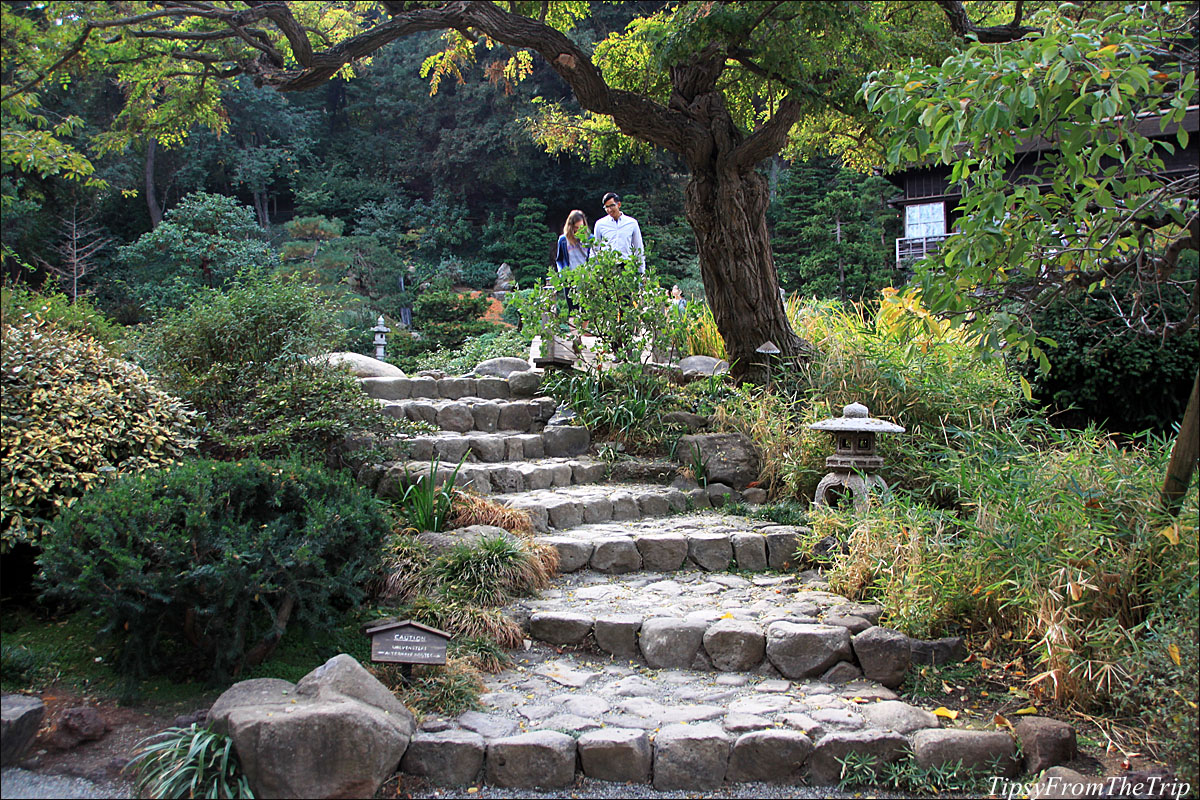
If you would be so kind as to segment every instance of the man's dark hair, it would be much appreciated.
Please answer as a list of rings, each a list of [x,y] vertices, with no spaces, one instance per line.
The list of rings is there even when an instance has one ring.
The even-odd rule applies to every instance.
[[[602,205],[606,205],[610,199],[618,203],[622,202],[621,201],[620,196],[613,192],[608,192],[603,196],[602,201]]]

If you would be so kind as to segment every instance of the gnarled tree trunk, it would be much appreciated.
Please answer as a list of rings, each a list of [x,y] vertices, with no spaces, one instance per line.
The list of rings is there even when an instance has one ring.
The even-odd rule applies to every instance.
[[[778,278],[768,237],[765,212],[769,199],[769,187],[766,179],[753,170],[742,172],[722,172],[716,169],[693,167],[685,196],[686,216],[696,235],[702,276],[707,297],[731,363],[731,372],[736,378],[765,382],[766,358],[755,351],[767,341],[774,343],[782,353],[792,356],[801,353],[801,343],[789,324],[780,294]]]

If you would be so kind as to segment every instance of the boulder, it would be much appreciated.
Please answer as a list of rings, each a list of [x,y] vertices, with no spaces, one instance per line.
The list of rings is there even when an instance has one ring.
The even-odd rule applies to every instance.
[[[1015,725],[1014,729],[1020,742],[1025,771],[1031,774],[1037,774],[1048,768],[1060,765],[1074,760],[1078,754],[1075,729],[1068,723],[1049,718],[1037,716],[1022,717]]]
[[[707,429],[710,423],[709,417],[683,411],[671,411],[663,415],[662,422],[668,425],[676,425],[682,427],[691,433]]]
[[[681,464],[690,466],[696,459],[697,449],[699,460],[704,464],[705,476],[710,483],[723,483],[740,490],[758,478],[761,466],[761,457],[757,447],[749,437],[739,433],[717,433],[713,434],[691,434],[680,437],[675,450],[676,458]]]
[[[45,714],[45,705],[39,698],[15,694],[4,694],[0,699],[0,766],[6,767],[18,764],[34,742]]]
[[[443,785],[462,785],[474,782],[483,767],[486,748],[486,741],[477,733],[461,730],[445,730],[438,732],[419,731],[412,737],[401,761],[401,771],[423,777],[433,783]]]
[[[800,531],[791,526],[767,526],[760,531],[766,539],[768,564],[771,569],[783,571],[791,568],[795,560]]]
[[[703,377],[728,373],[729,365],[727,361],[706,355],[694,355],[683,358],[677,365],[685,378]]]
[[[262,798],[371,796],[396,769],[416,728],[413,716],[395,696],[350,656],[342,653],[308,674],[297,684],[275,679],[256,679],[238,683],[222,694],[209,712],[209,722],[215,731],[231,737],[255,795]]]
[[[652,762],[652,749],[648,734],[645,730],[626,728],[606,728],[585,733],[578,739],[578,753],[583,774],[592,779],[616,782],[645,783],[649,781]]]
[[[687,538],[681,533],[666,532],[639,535],[633,540],[641,555],[643,569],[654,572],[672,572],[680,569],[688,553],[689,547]]]
[[[643,656],[649,665],[656,669],[690,669],[696,655],[700,650],[707,625],[704,621],[670,617],[655,617],[644,621],[640,630],[639,643]]]
[[[631,538],[623,536],[616,536],[594,540],[594,550],[591,557],[591,567],[594,571],[610,574],[624,574],[637,571],[642,569],[642,557],[636,544]]]
[[[435,411],[435,423],[442,430],[457,432],[466,432],[474,429],[475,422],[472,409],[464,403],[450,403]]]
[[[67,708],[60,717],[49,737],[49,743],[59,749],[71,749],[83,742],[98,740],[108,732],[108,725],[96,708],[85,706]]]
[[[734,532],[730,537],[731,544],[738,569],[744,571],[762,571],[767,569],[768,565],[766,538],[762,534],[755,532]]]
[[[664,726],[656,735],[653,764],[653,786],[658,791],[681,790],[704,790],[719,788],[726,777],[732,740],[720,727],[712,723],[695,724],[672,724]]]
[[[517,289],[517,282],[513,271],[510,265],[506,263],[502,263],[497,270],[497,275],[494,287],[494,292],[502,296],[506,293]]]
[[[507,379],[510,375],[516,372],[526,372],[530,370],[530,365],[527,360],[514,357],[499,357],[486,360],[477,365],[473,372],[474,375],[501,378]]]
[[[775,621],[767,629],[766,655],[771,664],[786,678],[797,679],[819,676],[839,661],[849,660],[851,656],[850,634],[844,627]]]
[[[576,740],[569,735],[555,731],[538,731],[490,741],[486,754],[486,777],[489,784],[505,788],[536,788],[553,789],[566,788],[575,782]]]
[[[961,729],[928,729],[917,731],[912,738],[912,748],[917,765],[922,768],[936,768],[960,762],[963,769],[983,771],[988,775],[1001,775],[1012,778],[1019,773],[1019,762],[1016,757],[1016,746],[1012,736],[1005,732]]]
[[[938,717],[930,712],[900,701],[892,700],[885,700],[880,702],[863,705],[858,710],[871,727],[894,731],[903,734],[907,734],[924,729],[941,727]]]
[[[688,546],[688,559],[704,570],[723,572],[727,570],[733,558],[733,550],[728,534],[717,532],[696,531],[687,538]]]
[[[638,633],[642,624],[642,617],[631,614],[613,614],[596,618],[593,627],[593,634],[596,644],[601,650],[619,658],[629,659],[639,656]]]
[[[769,729],[745,733],[736,740],[732,749],[726,779],[731,782],[775,782],[800,783],[803,764],[813,749],[813,744],[809,737],[799,731],[783,729]]]
[[[1108,780],[1098,777],[1089,777],[1068,768],[1059,766],[1049,768],[1042,774],[1041,781],[1032,788],[1029,793],[1030,800],[1039,800],[1089,798],[1106,796],[1112,785]]]
[[[546,426],[543,434],[545,456],[553,458],[578,456],[586,453],[590,444],[590,435],[587,429],[580,426],[566,425]]]
[[[538,542],[555,548],[558,553],[559,559],[558,572],[567,573],[576,571],[587,566],[591,558],[594,548],[593,542],[566,536],[547,536],[538,538]]]
[[[411,380],[406,377],[380,377],[376,378],[360,378],[360,384],[368,396],[379,400],[396,401],[409,399],[411,388]]]
[[[903,683],[911,662],[911,653],[908,637],[901,633],[884,627],[874,626],[854,636],[852,640],[853,649],[866,678],[876,681],[890,688],[896,689]]]
[[[311,358],[312,363],[323,364],[336,368],[347,370],[359,378],[402,378],[407,376],[400,368],[388,363],[358,353],[348,352],[336,352]]]
[[[703,646],[712,662],[714,669],[721,671],[747,671],[762,662],[765,650],[765,636],[758,626],[748,621],[732,619],[722,619],[707,628],[703,636]]]
[[[588,615],[567,611],[539,611],[530,616],[530,634],[534,639],[557,645],[577,645],[585,640],[592,629],[593,619]]]
[[[534,397],[541,382],[540,374],[527,369],[513,372],[507,376],[510,388],[511,397]]]
[[[913,664],[939,666],[964,660],[968,655],[963,637],[947,637],[935,640],[924,640],[910,639],[911,660]]]

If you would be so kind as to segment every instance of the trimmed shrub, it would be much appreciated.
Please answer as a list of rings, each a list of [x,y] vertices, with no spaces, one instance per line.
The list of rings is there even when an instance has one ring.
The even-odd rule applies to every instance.
[[[310,357],[330,351],[342,332],[329,301],[316,289],[291,280],[274,278],[239,286],[227,292],[203,292],[184,310],[165,315],[137,343],[141,359],[168,387],[207,416],[204,447],[209,453],[233,457],[247,455],[272,456],[296,450],[325,455],[339,447],[346,433],[357,430],[397,431],[408,424],[384,417],[350,374],[310,362]]]
[[[87,335],[116,354],[120,351],[119,344],[124,334],[123,329],[98,310],[85,299],[79,297],[73,302],[64,294],[58,292],[50,293],[36,292],[20,285],[0,288],[0,319],[10,323],[33,317],[56,326],[60,329]]]
[[[128,472],[176,461],[194,448],[193,417],[181,401],[156,387],[141,368],[116,358],[92,338],[32,316],[0,327],[3,345],[0,362],[0,460],[3,464],[3,480],[0,484],[0,550],[8,552],[15,543],[40,544],[43,526],[108,474]]]
[[[86,607],[104,620],[104,632],[115,641],[115,669],[127,679],[138,680],[154,674],[203,676],[217,682],[268,656],[291,620],[311,628],[336,626],[338,612],[362,602],[367,584],[379,576],[381,548],[391,524],[379,502],[348,475],[293,461],[269,462],[252,459],[236,463],[194,460],[179,466],[120,478],[102,490],[90,492],[57,520],[39,562],[46,596]]]

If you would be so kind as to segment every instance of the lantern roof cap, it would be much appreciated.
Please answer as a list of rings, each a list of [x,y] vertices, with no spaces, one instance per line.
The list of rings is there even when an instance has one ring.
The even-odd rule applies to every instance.
[[[906,428],[887,421],[870,417],[867,407],[859,403],[851,403],[843,408],[843,416],[839,418],[831,418],[808,425],[811,429],[835,432],[903,433]]]

